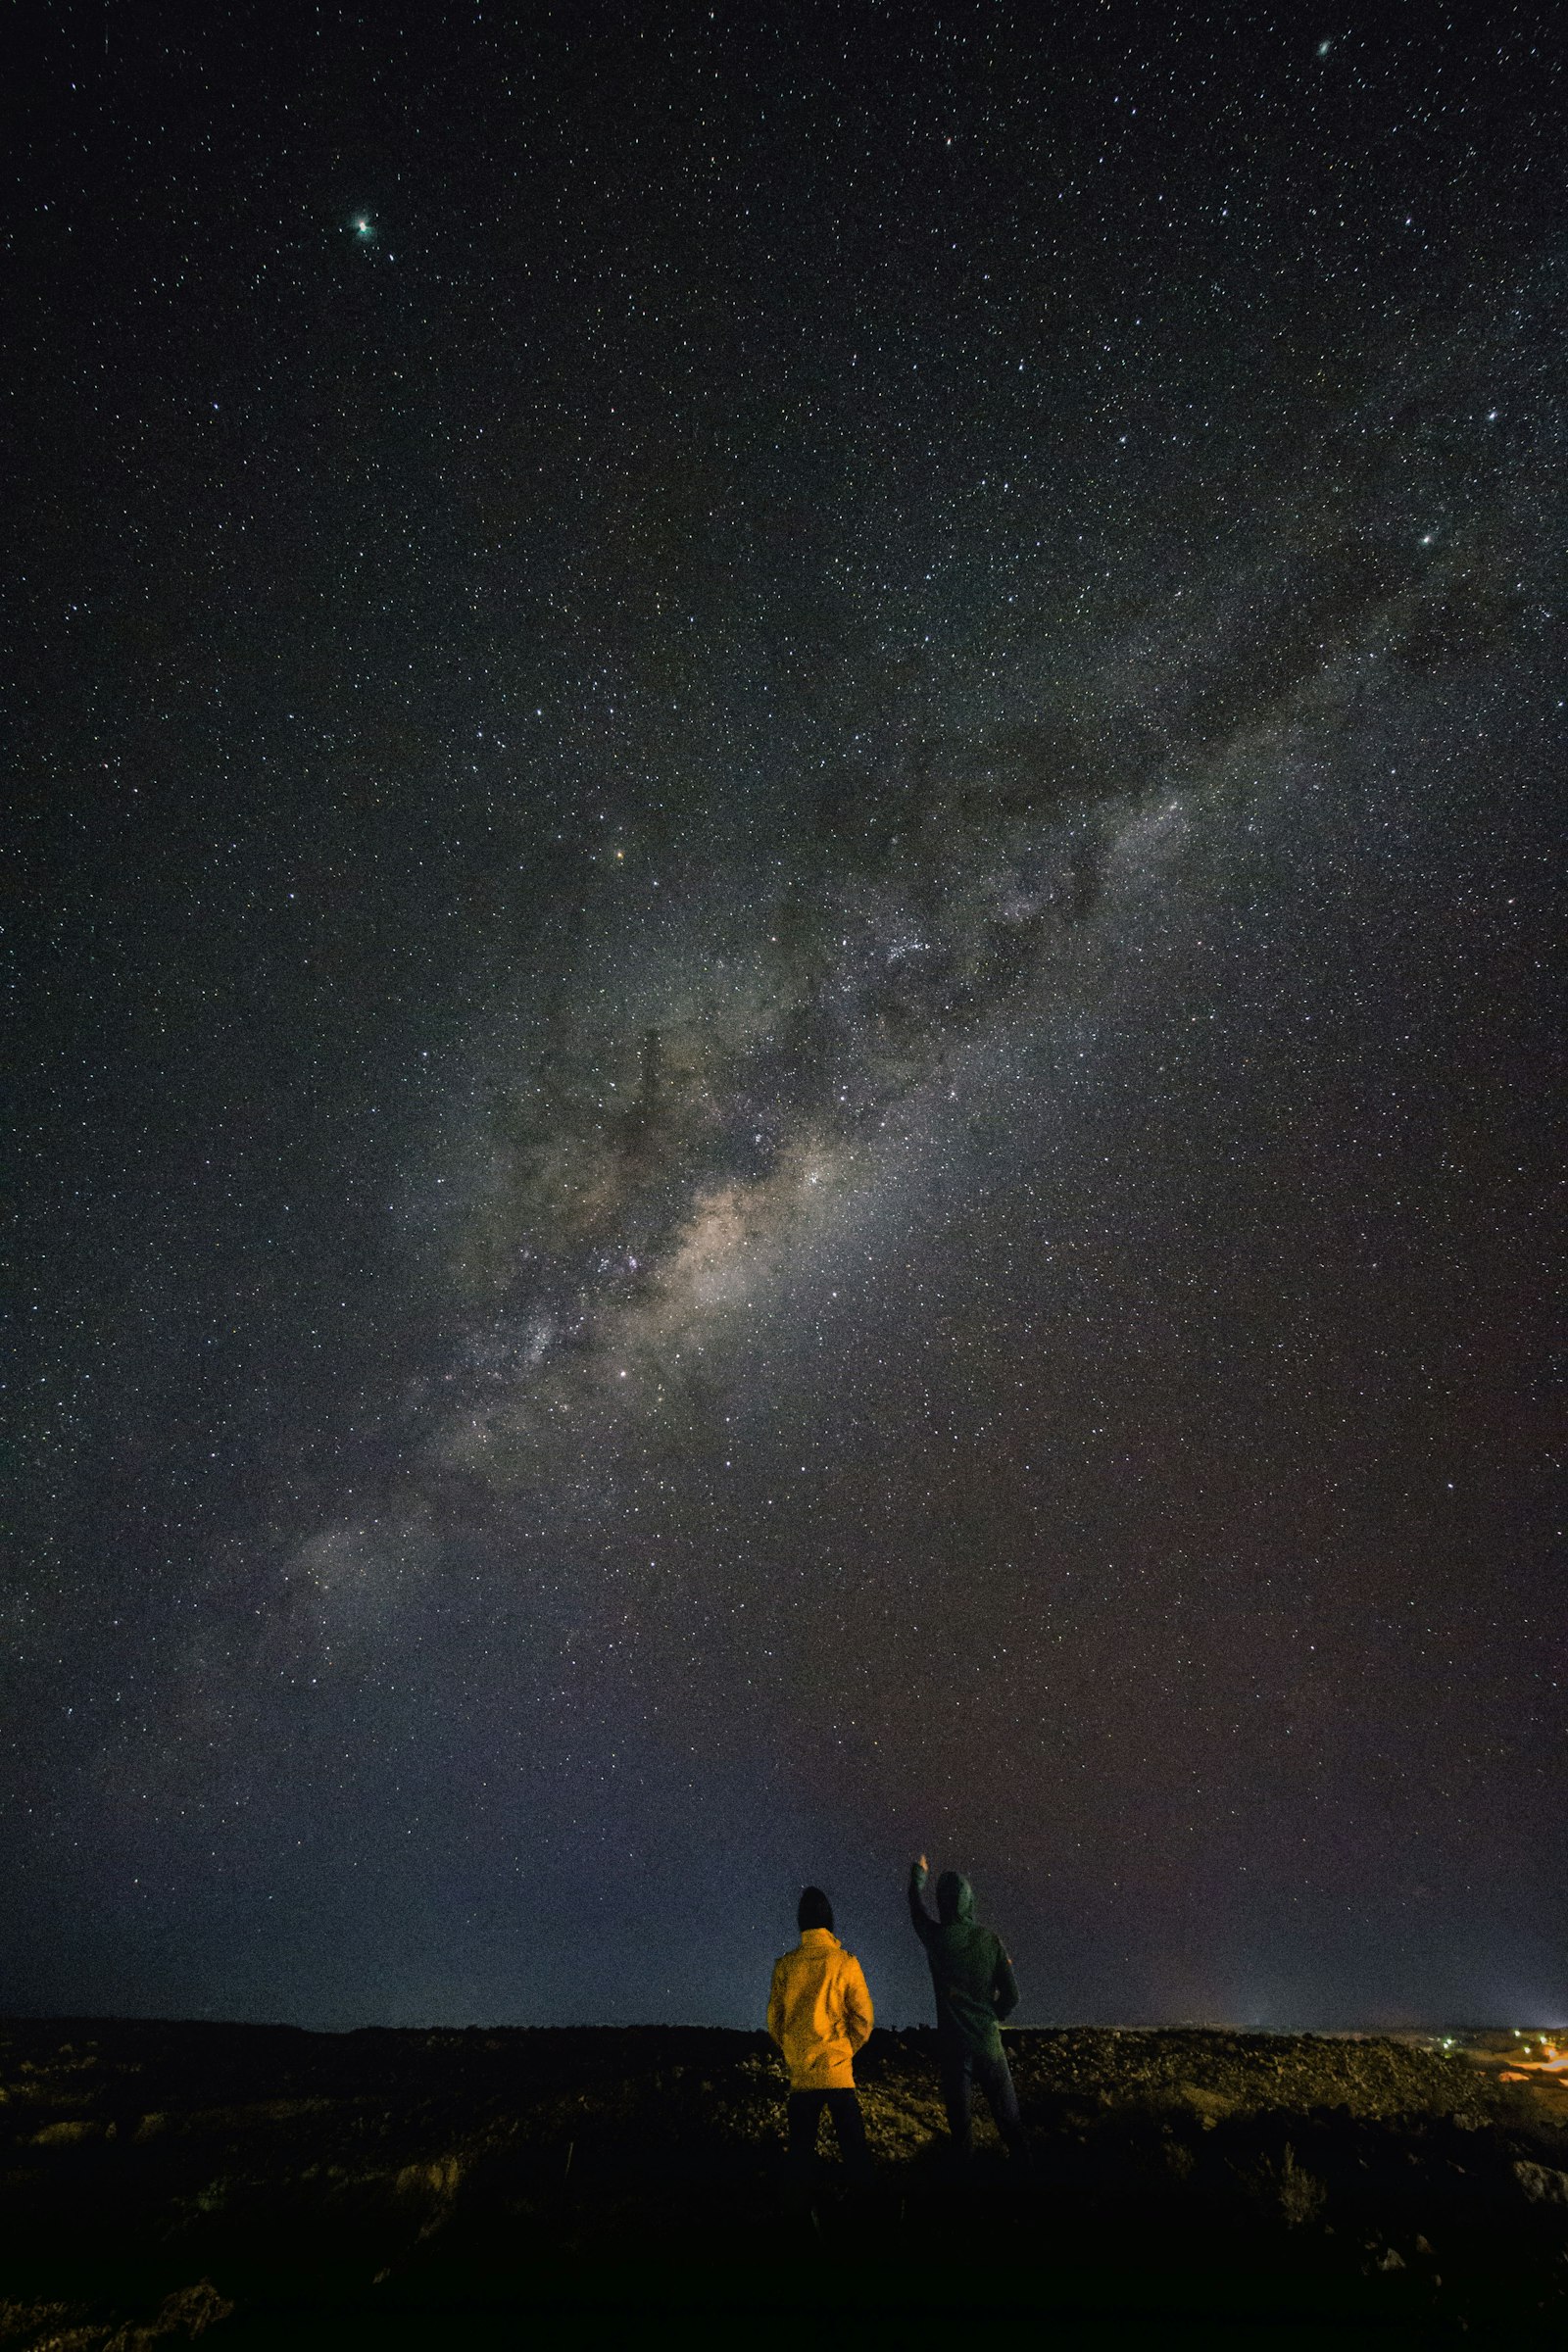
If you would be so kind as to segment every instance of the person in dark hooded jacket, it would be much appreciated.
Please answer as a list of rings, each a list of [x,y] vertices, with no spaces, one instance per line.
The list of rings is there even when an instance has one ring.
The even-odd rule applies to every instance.
[[[923,1854],[911,1866],[907,1894],[911,1921],[924,1945],[931,1970],[936,2004],[943,2094],[956,2150],[965,2159],[970,2151],[972,2083],[980,2082],[1001,2135],[1015,2158],[1026,2159],[1028,2153],[1016,2095],[1000,2034],[1000,2023],[1016,2007],[1019,1994],[1010,1960],[996,1933],[975,1922],[973,1889],[958,1871],[945,1871],[937,1883],[938,1919],[933,1922],[922,1899],[929,1869]]]

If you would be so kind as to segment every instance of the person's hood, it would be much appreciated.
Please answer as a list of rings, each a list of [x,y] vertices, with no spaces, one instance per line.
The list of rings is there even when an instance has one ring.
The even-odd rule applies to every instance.
[[[936,1892],[939,1918],[943,1925],[972,1924],[974,1912],[974,1895],[970,1884],[960,1872],[951,1870],[943,1873],[938,1882]]]

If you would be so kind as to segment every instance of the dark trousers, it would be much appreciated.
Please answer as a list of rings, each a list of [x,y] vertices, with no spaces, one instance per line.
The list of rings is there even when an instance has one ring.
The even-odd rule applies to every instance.
[[[1026,2156],[1027,2145],[1017,2099],[1005,2054],[992,2057],[960,2047],[948,2047],[942,2051],[942,2088],[950,2127],[956,2151],[966,2156],[971,2146],[972,2084],[977,2082],[984,2093],[1001,2136],[1014,2156]]]
[[[860,2180],[870,2177],[871,2161],[858,2094],[854,2088],[795,2090],[788,2097],[788,2158],[791,2174],[808,2179],[814,2170],[820,2118],[824,2106],[832,2118],[842,2155],[848,2172]]]

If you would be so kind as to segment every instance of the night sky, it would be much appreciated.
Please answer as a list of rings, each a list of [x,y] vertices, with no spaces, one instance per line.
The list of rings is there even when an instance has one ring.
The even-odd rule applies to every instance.
[[[1547,9],[1219,12],[914,4],[180,9],[91,4],[37,12],[25,124],[9,146],[6,608],[18,1127],[11,1548],[0,1710],[0,2008],[372,2023],[758,2021],[803,1881],[825,1885],[886,2023],[930,2014],[902,1886],[911,1852],[965,1869],[1017,1962],[1024,2022],[1548,2023],[1568,2017],[1568,1649],[1549,1379],[1557,1158],[1568,245],[1560,29]]]

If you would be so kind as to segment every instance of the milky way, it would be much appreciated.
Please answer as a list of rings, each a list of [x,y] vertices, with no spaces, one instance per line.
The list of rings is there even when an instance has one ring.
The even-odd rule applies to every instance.
[[[939,678],[913,682],[917,714],[879,728],[821,728],[829,752],[790,781],[791,819],[743,859],[695,858],[695,870],[658,873],[634,824],[578,851],[580,901],[564,894],[541,963],[518,982],[505,1048],[486,1069],[486,1102],[454,1179],[467,1204],[453,1238],[456,1359],[409,1398],[430,1459],[501,1488],[560,1476],[563,1454],[635,1442],[640,1420],[703,1393],[703,1359],[730,1315],[789,1311],[772,1289],[797,1241],[877,1183],[875,1140],[891,1113],[933,1087],[959,1049],[1004,1021],[1095,994],[1094,923],[1109,880],[1149,888],[1149,848],[1159,835],[1244,810],[1294,729],[1419,669],[1443,630],[1471,648],[1542,626],[1517,541],[1497,545],[1498,508],[1425,531],[1398,506],[1388,442],[1414,398],[1406,369],[1366,397],[1360,415],[1305,456],[1302,472],[1337,484],[1338,501],[1253,518],[1243,568],[1202,554],[1167,601],[1153,598],[1091,669],[1054,670],[1038,649],[986,661],[983,690],[960,716]],[[1421,392],[1482,427],[1497,355],[1478,367],[1462,336],[1440,388],[1429,357]],[[872,685],[859,673],[833,679],[826,698],[852,710]],[[964,619],[993,650],[1004,616],[991,610]]]

